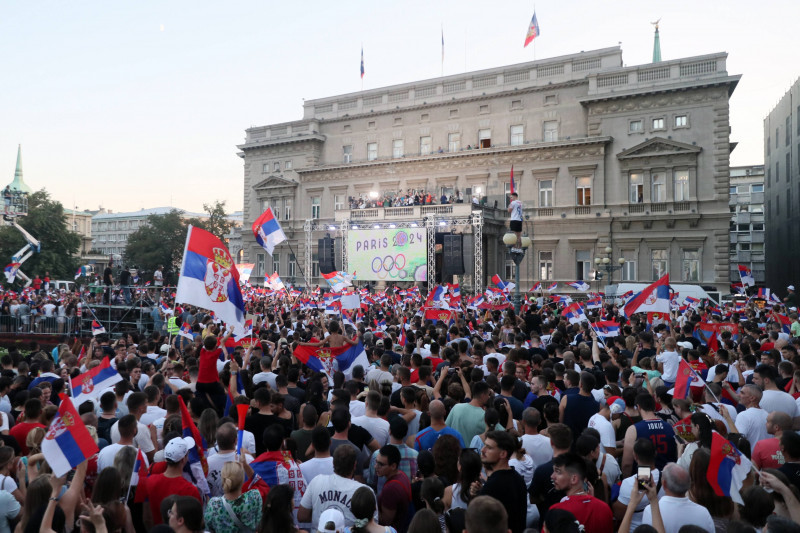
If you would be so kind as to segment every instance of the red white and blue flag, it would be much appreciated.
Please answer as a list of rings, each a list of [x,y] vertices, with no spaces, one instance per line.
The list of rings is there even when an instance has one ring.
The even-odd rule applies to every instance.
[[[193,331],[191,326],[188,322],[184,322],[180,328],[178,334],[181,336],[194,341],[194,336]]]
[[[294,356],[313,370],[326,373],[331,377],[336,369],[343,372],[348,380],[352,376],[353,366],[360,365],[365,369],[370,365],[362,343],[358,342],[355,346],[348,343],[336,348],[328,347],[298,346],[294,351]],[[313,338],[311,342],[316,342]]]
[[[549,292],[551,292],[555,290],[557,288],[558,284],[557,282],[553,282],[552,284],[548,286],[545,290]]]
[[[768,288],[759,288],[756,295],[758,298],[762,298],[766,300],[770,300],[770,289]]]
[[[699,305],[700,301],[699,299],[689,296],[687,296],[684,300],[684,304],[685,304],[691,307],[695,307]]]
[[[95,320],[93,320],[92,325],[92,332],[93,336],[95,336],[106,333],[106,331],[104,327],[99,323]]]
[[[333,291],[340,292],[346,288],[352,286],[352,281],[355,277],[355,274],[351,275],[343,271],[334,271],[329,273],[322,273],[322,277],[326,279]]]
[[[684,399],[691,396],[690,387],[704,387],[704,381],[694,370],[685,359],[681,358],[673,391],[667,391],[672,394],[673,399]]]
[[[399,346],[405,347],[407,342],[406,327],[405,329],[406,323],[406,318],[405,316],[402,318],[402,322],[400,328],[400,336],[398,342]]]
[[[364,57],[363,46],[362,44],[361,51],[360,74],[362,81],[365,74]]]
[[[208,466],[205,454],[205,442],[194,422],[191,417],[182,397],[178,395],[182,424],[183,437],[192,437],[195,441],[195,446],[189,450],[189,464],[200,462],[204,474],[208,476]]]
[[[516,194],[516,190],[514,178],[513,165],[511,166],[510,177],[510,194]]]
[[[8,283],[13,283],[16,277],[16,275],[22,263],[13,262],[9,264],[4,268],[4,273],[6,277]]]
[[[41,444],[41,450],[54,475],[58,477],[63,476],[71,470],[94,455],[99,451],[98,447],[85,425],[69,397],[62,394],[58,410]]]
[[[147,459],[140,447],[137,450],[137,455],[131,477],[130,487],[136,487],[142,479],[146,479],[148,472],[148,464]]]
[[[585,282],[581,280],[573,282],[571,282],[567,283],[567,285],[577,290],[582,291],[587,291],[590,287],[590,285]]]
[[[425,306],[431,307],[449,308],[449,303],[447,299],[447,289],[442,285],[437,285],[429,294],[425,302]]]
[[[122,380],[121,376],[110,364],[110,358],[104,357],[99,365],[71,380],[73,401],[79,406],[86,401],[98,398],[102,392]]]
[[[295,517],[303,494],[307,485],[303,478],[302,472],[290,453],[285,451],[267,451],[255,458],[250,464],[257,478],[264,481],[271,488],[281,484],[291,484],[295,487],[293,505],[293,513]]]
[[[529,291],[530,292],[542,291],[542,287],[541,282],[538,282],[534,284]]]
[[[745,265],[738,264],[738,269],[741,280],[741,283],[745,286],[755,286],[755,281],[750,268]]]
[[[514,289],[517,286],[512,282],[506,282],[501,279],[498,274],[492,275],[492,282],[499,288],[504,292],[507,293]]]
[[[633,296],[625,305],[622,310],[625,315],[629,317],[638,312],[646,312],[650,311],[655,312],[670,313],[669,274],[668,273],[660,279],[647,287],[639,293]]]
[[[598,336],[603,337],[614,337],[619,336],[620,332],[620,328],[618,323],[614,321],[599,321],[591,324]]]
[[[603,304],[603,302],[602,297],[598,296],[596,296],[586,301],[586,308],[589,309],[594,309],[601,308]]]
[[[752,464],[733,444],[717,432],[712,432],[711,458],[707,474],[707,480],[717,496],[729,497],[735,502],[743,505],[744,503],[739,492],[745,479],[751,470]]]
[[[162,300],[160,304],[160,308],[162,312],[166,315],[172,314],[173,310],[167,305],[165,301]]]
[[[253,323],[252,319],[245,321],[244,326],[243,332],[234,336],[234,341],[238,341],[245,337],[249,337],[253,335]]]
[[[269,206],[254,222],[252,226],[252,230],[256,240],[270,255],[273,255],[274,248],[279,244],[286,240],[286,236],[281,227],[277,219],[274,215],[271,208]]]
[[[540,30],[535,11],[530,22],[524,45],[526,48],[534,39],[540,35]]]
[[[561,315],[565,318],[572,324],[579,324],[588,320],[582,308],[579,303],[575,302],[563,308]]]
[[[226,323],[231,330],[235,331],[243,328],[245,318],[244,303],[239,283],[239,275],[233,260],[226,246],[215,236],[209,232],[189,225],[177,290],[176,301],[195,305],[213,312]]]

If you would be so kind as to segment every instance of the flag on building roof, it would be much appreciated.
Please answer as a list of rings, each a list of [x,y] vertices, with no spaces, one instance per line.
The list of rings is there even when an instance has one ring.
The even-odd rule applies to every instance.
[[[524,47],[527,47],[534,39],[540,35],[540,30],[535,11],[529,25],[524,44]]]
[[[100,323],[95,320],[93,320],[92,325],[92,332],[93,336],[95,336],[106,333],[105,329]]]
[[[80,405],[87,400],[98,399],[101,393],[118,382],[122,380],[121,375],[110,364],[110,358],[104,357],[99,365],[93,368],[71,380],[72,394],[75,404]]]
[[[622,309],[624,314],[629,317],[638,312],[646,312],[650,311],[668,313],[670,312],[669,275],[668,273],[661,278],[647,287],[628,301]]]
[[[188,303],[207,309],[226,322],[229,328],[234,331],[242,329],[244,324],[244,302],[239,283],[239,276],[233,260],[225,245],[215,236],[209,232],[190,225],[188,229],[187,236],[177,289],[176,302]]]
[[[579,281],[571,282],[567,283],[567,285],[577,290],[582,291],[587,291],[590,287],[591,286],[584,281],[580,280]]]
[[[739,492],[745,479],[751,471],[752,463],[732,443],[716,432],[712,432],[712,440],[710,452],[711,458],[707,474],[707,480],[717,496],[729,497],[735,502],[740,504],[744,503]]]
[[[738,264],[738,269],[741,281],[744,286],[755,286],[755,281],[750,268],[745,265]]]
[[[41,450],[47,462],[56,477],[61,477],[80,464],[94,455],[99,451],[98,447],[85,425],[69,397],[62,393],[58,410],[41,444]]]
[[[286,236],[272,211],[271,207],[268,207],[254,222],[252,226],[252,230],[256,240],[270,255],[273,255],[274,248],[279,244],[286,240]]]
[[[361,51],[360,74],[362,81],[365,74],[364,57],[363,46],[362,44]]]

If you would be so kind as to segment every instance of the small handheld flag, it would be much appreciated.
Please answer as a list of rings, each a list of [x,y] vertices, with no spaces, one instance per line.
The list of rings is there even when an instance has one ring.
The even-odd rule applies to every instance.
[[[252,230],[257,242],[272,256],[276,246],[286,240],[286,236],[281,227],[271,208],[269,206],[254,222],[252,226]]]
[[[42,453],[50,466],[55,476],[61,477],[99,451],[97,446],[69,397],[62,393],[59,408],[41,444]]]
[[[99,365],[71,380],[73,400],[79,405],[88,400],[99,398],[100,393],[104,391],[111,386],[122,380],[121,376],[110,364],[110,358],[104,357]]]
[[[238,425],[238,429],[237,444],[236,451],[237,455],[241,453],[242,446],[245,427],[245,422],[248,410],[250,405],[244,404],[237,405]]]
[[[753,276],[750,268],[745,265],[738,265],[738,269],[740,276],[742,285],[745,286],[751,286],[751,287],[755,285],[755,280]]]
[[[540,30],[535,11],[530,22],[524,45],[526,48],[534,39],[540,35]]]
[[[104,327],[99,323],[95,320],[92,323],[92,332],[93,336],[95,336],[106,333],[106,331]]]
[[[546,291],[551,292],[555,290],[557,288],[558,284],[557,282],[554,282],[545,289]]]

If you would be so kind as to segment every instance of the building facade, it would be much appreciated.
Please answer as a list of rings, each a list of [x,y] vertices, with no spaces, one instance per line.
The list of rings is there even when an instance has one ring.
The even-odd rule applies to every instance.
[[[508,225],[506,207],[512,165],[516,187],[525,206],[524,232],[534,240],[520,268],[523,290],[536,281],[595,281],[595,258],[610,246],[614,264],[625,257],[625,265],[597,285],[622,280],[648,282],[669,271],[672,280],[729,290],[729,98],[740,78],[726,72],[726,54],[721,53],[624,68],[620,47],[599,50],[304,102],[303,120],[249,128],[239,154],[244,160],[244,221],[247,226],[269,206],[278,214],[291,247],[282,244],[271,259],[247,232],[244,236],[245,260],[255,263],[254,282],[276,270],[284,279],[308,272],[311,284],[320,283],[315,244],[326,232],[341,239],[352,221],[382,223],[439,216],[468,217],[480,213],[483,231],[469,233],[481,243],[467,250],[465,264],[472,264],[472,250],[478,250],[483,270],[476,285],[483,288],[494,273],[508,276],[512,264],[501,239]],[[423,190],[437,198],[460,193],[467,198],[464,204],[363,209],[351,209],[351,201]]]
[[[765,233],[764,196],[764,181],[765,173],[764,164],[740,167],[732,167],[730,171],[730,274],[732,282],[739,282],[738,264],[745,265],[749,267],[758,286],[764,286],[766,279]]]
[[[766,261],[767,265],[766,278],[767,286],[784,296],[786,287],[791,284],[796,286],[800,281],[797,267],[794,261],[800,252],[800,79],[798,79],[764,120],[764,150],[766,177],[765,195],[766,203]]]

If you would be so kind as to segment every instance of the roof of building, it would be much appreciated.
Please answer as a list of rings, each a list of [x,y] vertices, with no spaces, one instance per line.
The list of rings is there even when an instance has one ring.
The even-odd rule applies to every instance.
[[[197,213],[189,212],[179,208],[173,207],[157,207],[155,208],[142,209],[138,211],[113,213],[99,213],[93,216],[93,220],[105,220],[131,218],[144,218],[150,215],[165,215],[174,210],[181,212],[182,216],[188,218],[196,217],[197,218],[208,218],[208,213]]]
[[[34,191],[24,182],[23,177],[21,154],[21,145],[18,145],[18,151],[16,164],[14,178],[12,182],[7,185],[13,190],[18,190],[25,193],[30,194]]]

